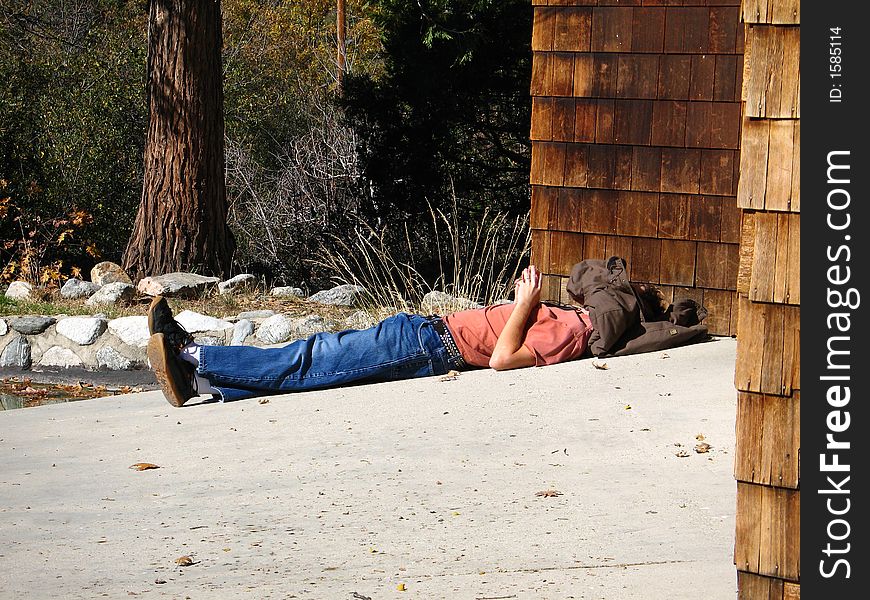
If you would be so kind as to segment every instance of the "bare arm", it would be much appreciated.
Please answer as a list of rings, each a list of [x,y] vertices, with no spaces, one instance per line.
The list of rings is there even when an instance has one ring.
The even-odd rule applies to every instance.
[[[490,367],[497,370],[505,370],[531,366],[535,365],[535,355],[523,345],[525,324],[532,310],[536,309],[540,303],[541,283],[541,275],[533,265],[524,270],[521,276],[515,283],[515,300],[514,307],[498,339],[489,362]]]

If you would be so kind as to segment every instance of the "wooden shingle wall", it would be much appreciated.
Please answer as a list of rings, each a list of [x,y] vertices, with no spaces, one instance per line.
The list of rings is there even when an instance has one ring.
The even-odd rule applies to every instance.
[[[740,600],[798,599],[800,595],[800,220],[800,113],[799,90],[800,9],[798,0],[744,0],[742,16],[745,23],[745,57],[742,97],[744,101],[738,201],[742,213],[737,288],[738,297],[738,351],[734,382],[738,390],[736,430],[735,477],[738,481],[735,556]]]
[[[742,230],[737,202],[741,141],[744,33],[739,0],[534,0],[531,140],[532,230],[532,261],[546,273],[544,297],[567,302],[565,284],[572,265],[582,259],[621,255],[628,261],[630,279],[660,285],[671,300],[692,297],[709,308],[707,324],[713,334],[737,334],[737,285]],[[785,79],[774,90],[753,79],[753,99],[764,117],[794,110],[792,90],[800,81]],[[793,198],[791,172],[776,170],[757,176],[755,202],[785,203],[784,193]],[[788,132],[769,128],[754,139],[756,153],[770,152],[787,143]],[[769,35],[755,46],[761,56],[781,55],[790,45],[778,35]],[[777,293],[794,293],[796,282],[778,280],[772,283]],[[752,10],[779,15],[779,9],[762,0]]]

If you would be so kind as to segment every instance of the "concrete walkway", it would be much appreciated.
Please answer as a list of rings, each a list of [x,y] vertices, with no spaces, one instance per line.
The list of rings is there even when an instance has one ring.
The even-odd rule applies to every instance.
[[[445,382],[438,377],[227,403],[171,408],[157,391],[0,413],[0,598],[207,598],[428,599],[579,598],[617,600],[735,599],[736,577],[732,559],[736,487],[732,474],[736,391],[732,387],[736,341],[720,337],[712,342],[639,356],[605,360],[609,369],[595,369],[591,360],[511,372],[476,371]],[[700,433],[713,448],[705,455],[693,451]],[[142,461],[161,468],[141,471],[128,468]],[[181,556],[190,556],[193,565],[176,565]]]

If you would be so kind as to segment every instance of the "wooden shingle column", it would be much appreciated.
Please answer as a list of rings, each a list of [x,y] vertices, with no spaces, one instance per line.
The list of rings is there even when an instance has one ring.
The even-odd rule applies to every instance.
[[[737,333],[737,279],[741,216],[736,201],[740,155],[744,30],[740,20],[740,0],[531,0],[534,7],[531,128],[532,260],[546,273],[544,297],[566,301],[565,282],[573,264],[583,259],[620,255],[627,260],[631,279],[660,285],[671,300],[694,298],[710,310],[706,323],[713,334]]]
[[[738,571],[739,598],[749,600],[797,599],[800,595],[800,242],[800,113],[799,90],[800,9],[798,0],[744,0],[742,17],[745,23],[745,57],[742,98],[744,102],[738,204],[743,213],[738,274],[738,349],[735,382],[738,392],[736,434],[737,521],[735,543],[735,564]]]

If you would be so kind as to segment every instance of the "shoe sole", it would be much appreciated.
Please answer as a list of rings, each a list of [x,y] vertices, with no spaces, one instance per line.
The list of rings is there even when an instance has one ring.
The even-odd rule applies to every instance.
[[[149,338],[146,353],[153,371],[163,393],[168,402],[175,407],[182,407],[188,399],[185,395],[172,371],[175,358],[169,352],[163,334],[157,333]]]

